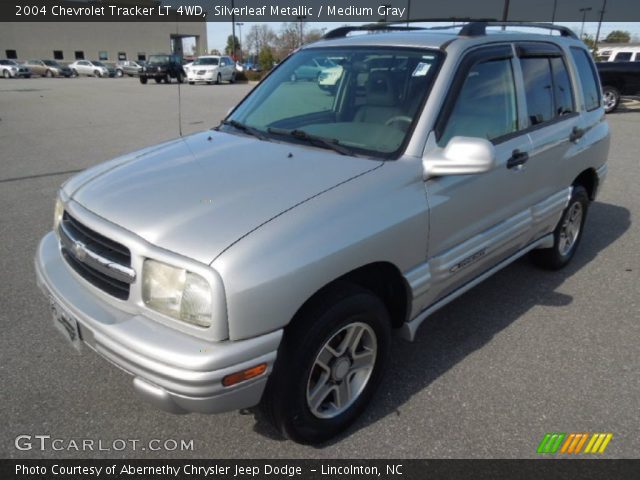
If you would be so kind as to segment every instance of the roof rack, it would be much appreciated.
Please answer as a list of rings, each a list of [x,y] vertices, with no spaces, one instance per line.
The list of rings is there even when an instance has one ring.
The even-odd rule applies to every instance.
[[[322,37],[325,39],[341,38],[354,31],[400,31],[421,30],[425,29],[421,27],[399,26],[390,24],[385,22],[381,22],[379,23],[362,25],[360,26],[344,26],[329,31]]]
[[[451,17],[449,18],[435,18],[415,19],[391,22],[380,22],[367,24],[359,26],[345,26],[334,29],[326,33],[322,39],[327,39],[342,38],[355,31],[404,31],[427,30],[447,30],[453,28],[461,28],[458,35],[463,36],[482,36],[487,34],[486,28],[494,26],[510,26],[532,28],[536,28],[559,31],[562,36],[578,39],[577,35],[570,29],[563,26],[547,23],[520,22],[514,21],[497,21],[494,19],[483,19],[457,18]],[[454,25],[427,27],[410,26],[409,23],[419,23],[421,22],[467,22],[462,25]]]
[[[467,17],[449,17],[447,18],[426,18],[386,22],[379,22],[356,26],[344,26],[331,30],[324,35],[322,39],[331,39],[344,37],[350,33],[356,31],[407,31],[424,30],[447,29],[453,28],[453,26],[425,27],[411,26],[407,24],[411,23],[432,22],[460,22],[483,21],[493,21],[496,19],[474,19]]]
[[[462,36],[479,36],[486,35],[486,28],[494,26],[509,26],[533,28],[538,28],[548,30],[555,30],[560,32],[561,36],[569,37],[577,39],[577,35],[569,28],[555,24],[547,23],[519,22],[515,21],[473,21],[463,26],[459,33]]]

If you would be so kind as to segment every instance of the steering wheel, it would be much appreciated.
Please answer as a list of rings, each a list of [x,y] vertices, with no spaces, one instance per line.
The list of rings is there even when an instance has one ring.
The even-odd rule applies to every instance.
[[[407,124],[406,127],[407,128],[409,127],[413,120],[411,117],[403,115],[397,115],[390,118],[390,119],[385,122],[385,126],[388,126],[393,124],[397,122],[403,122]]]

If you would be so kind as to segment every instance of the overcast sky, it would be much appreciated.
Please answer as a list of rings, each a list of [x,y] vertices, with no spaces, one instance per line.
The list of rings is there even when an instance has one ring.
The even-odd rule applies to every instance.
[[[227,38],[231,33],[232,26],[230,22],[226,23],[218,22],[207,22],[208,50],[217,49],[222,52],[226,45]],[[621,23],[607,22],[603,22],[600,37],[601,39],[605,38],[607,34],[614,30],[625,30],[630,32],[634,36],[636,41],[640,41],[640,22],[625,22]],[[332,22],[327,23],[315,22],[305,23],[305,29],[320,29],[325,28],[328,30],[339,27],[345,24],[344,22]],[[239,39],[241,29],[243,42],[244,37],[249,30],[251,26],[256,24],[256,22],[245,22],[241,28],[236,27],[236,35]],[[597,22],[586,22],[584,29],[585,33],[595,36],[597,28]],[[558,24],[564,25],[570,27],[579,35],[581,27],[581,22],[558,22]],[[280,23],[268,23],[277,33],[283,25]],[[185,52],[188,51],[185,45]],[[349,23],[356,25],[359,23]]]

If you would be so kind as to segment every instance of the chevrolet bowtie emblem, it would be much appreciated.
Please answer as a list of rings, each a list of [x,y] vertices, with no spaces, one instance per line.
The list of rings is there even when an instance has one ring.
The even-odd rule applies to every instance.
[[[86,247],[85,247],[84,243],[83,243],[79,241],[75,241],[73,247],[73,251],[74,255],[78,260],[83,261],[84,261],[87,255]]]

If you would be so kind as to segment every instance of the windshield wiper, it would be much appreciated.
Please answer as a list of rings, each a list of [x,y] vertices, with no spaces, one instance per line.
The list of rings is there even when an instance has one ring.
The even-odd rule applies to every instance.
[[[340,143],[337,139],[328,138],[307,133],[303,130],[297,129],[290,130],[286,129],[269,127],[267,131],[274,134],[279,135],[291,136],[291,137],[311,143],[321,147],[333,150],[343,155],[353,155],[353,151]]]
[[[267,140],[268,138],[263,132],[257,129],[235,120],[223,120],[220,125],[228,125],[238,130],[242,131],[255,137],[261,140]]]

